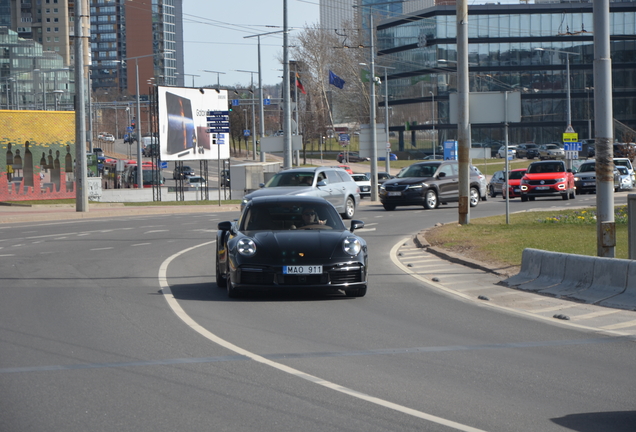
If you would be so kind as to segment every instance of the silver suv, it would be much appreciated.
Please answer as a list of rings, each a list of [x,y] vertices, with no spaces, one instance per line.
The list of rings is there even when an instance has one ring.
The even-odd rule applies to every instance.
[[[356,208],[360,202],[360,188],[344,169],[332,167],[318,167],[316,168],[299,168],[282,171],[276,174],[258,190],[244,196],[241,206],[241,210],[253,197],[276,195],[296,195],[321,197],[333,204],[344,219],[350,219],[354,216]]]

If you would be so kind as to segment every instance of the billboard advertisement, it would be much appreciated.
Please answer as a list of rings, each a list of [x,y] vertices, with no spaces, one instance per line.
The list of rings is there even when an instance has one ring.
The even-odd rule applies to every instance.
[[[228,111],[228,98],[227,91],[208,88],[191,88],[169,87],[159,86],[158,92],[160,160],[165,161],[186,161],[228,159],[230,155],[229,146],[229,133],[208,133],[207,115],[209,111]]]
[[[20,201],[75,198],[74,168],[75,156],[75,113],[70,111],[60,111],[0,110],[0,201]]]

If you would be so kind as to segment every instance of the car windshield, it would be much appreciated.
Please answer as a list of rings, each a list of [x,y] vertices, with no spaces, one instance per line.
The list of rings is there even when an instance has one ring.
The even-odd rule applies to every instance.
[[[359,174],[354,174],[350,176],[352,177],[354,181],[366,181],[370,180],[365,176],[367,175]]]
[[[433,164],[419,165],[415,164],[408,167],[402,171],[397,175],[398,178],[419,177],[432,177],[438,169],[439,164]]]
[[[629,167],[629,163],[628,160],[614,160],[614,164],[617,166],[620,166]]]
[[[278,202],[254,204],[245,210],[239,222],[240,231],[269,231],[315,229],[337,230],[342,231],[346,230],[343,221],[333,206],[327,203],[315,202],[299,205],[293,202]]]
[[[548,145],[547,144],[546,149],[550,150],[559,149],[561,148],[556,145]]]
[[[581,165],[578,172],[594,172],[595,170],[595,163],[587,163]]]
[[[629,173],[627,168],[619,165],[620,166],[616,166],[621,175],[625,175]]]
[[[299,186],[304,187],[311,186],[313,182],[314,173],[310,172],[280,172],[273,176],[265,185],[265,187],[276,187]]]
[[[523,171],[511,171],[509,175],[509,179],[512,180],[520,179],[525,175],[526,171],[525,170]]]
[[[531,174],[542,173],[565,172],[564,164],[560,163],[542,163],[540,164],[532,164],[527,168],[527,173]]]

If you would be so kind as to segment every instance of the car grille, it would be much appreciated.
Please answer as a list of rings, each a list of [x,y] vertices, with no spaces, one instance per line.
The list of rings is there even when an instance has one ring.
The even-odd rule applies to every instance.
[[[528,184],[534,186],[551,185],[556,184],[556,181],[552,179],[553,180],[532,180],[528,181]]]
[[[274,285],[274,272],[268,269],[258,268],[241,268],[240,277],[240,282],[244,284],[267,285]]]
[[[304,275],[291,275],[281,274],[277,275],[277,280],[278,284],[283,285],[312,285],[327,284],[327,275],[323,273],[324,274]]]
[[[384,186],[385,190],[390,191],[403,191],[407,189],[408,187],[407,185],[393,184],[385,184]]]

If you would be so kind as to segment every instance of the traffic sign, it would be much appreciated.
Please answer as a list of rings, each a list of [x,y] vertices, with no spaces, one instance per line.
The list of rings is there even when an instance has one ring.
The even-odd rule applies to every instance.
[[[244,130],[243,133],[245,137],[249,137],[251,135],[251,131],[249,130]]]
[[[206,131],[209,133],[229,133],[231,129],[227,128],[208,128]]]
[[[267,98],[263,99],[263,105],[271,105],[271,100],[272,99]]]
[[[232,102],[232,106],[239,106],[240,104],[240,100],[238,99],[233,99]]]
[[[582,151],[582,143],[580,142],[573,142],[569,143],[564,143],[564,151],[574,151],[578,152]]]
[[[570,132],[565,132],[567,133],[563,133],[563,142],[575,142],[579,141],[578,138],[578,133]]]
[[[167,169],[168,167],[168,162],[166,161],[161,161],[160,164],[160,168],[163,169]]]
[[[208,111],[207,114],[207,116],[227,116],[229,115],[229,111]]]

